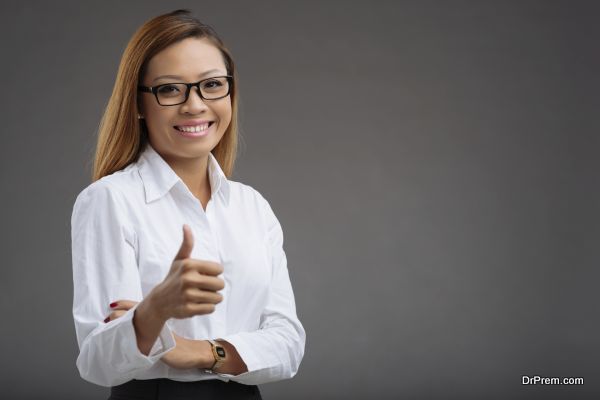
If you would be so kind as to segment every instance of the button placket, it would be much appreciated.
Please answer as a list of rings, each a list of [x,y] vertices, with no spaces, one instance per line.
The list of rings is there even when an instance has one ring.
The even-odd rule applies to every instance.
[[[218,236],[217,227],[211,224],[208,213],[214,213],[212,198],[207,205],[206,212],[202,207],[200,201],[190,193],[186,198],[189,205],[186,210],[190,225],[194,234],[194,248],[192,252],[194,258],[213,261],[222,264],[217,237]],[[217,305],[215,311],[209,316],[210,320],[207,327],[215,336],[226,335],[226,324],[227,296],[229,284],[226,271],[220,277],[225,280],[225,288],[220,292],[223,296],[223,301]]]

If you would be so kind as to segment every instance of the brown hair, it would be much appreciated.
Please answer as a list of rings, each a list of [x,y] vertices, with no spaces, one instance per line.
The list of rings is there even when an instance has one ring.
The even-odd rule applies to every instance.
[[[124,168],[137,160],[149,139],[144,120],[138,120],[139,107],[137,86],[141,81],[148,63],[153,56],[169,46],[189,37],[205,38],[212,42],[222,53],[228,75],[234,76],[231,94],[232,119],[222,138],[212,152],[227,177],[231,177],[237,152],[238,133],[237,128],[237,102],[236,77],[234,63],[230,53],[213,29],[194,18],[188,10],[178,10],[153,18],[140,27],[130,40],[121,59],[114,88],[99,126],[98,139],[94,163],[92,180],[94,181]]]

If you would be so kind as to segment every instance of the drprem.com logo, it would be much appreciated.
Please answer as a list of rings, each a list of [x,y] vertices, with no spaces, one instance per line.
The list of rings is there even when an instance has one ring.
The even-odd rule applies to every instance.
[[[581,377],[550,377],[530,376],[522,375],[522,385],[583,385],[585,380]]]

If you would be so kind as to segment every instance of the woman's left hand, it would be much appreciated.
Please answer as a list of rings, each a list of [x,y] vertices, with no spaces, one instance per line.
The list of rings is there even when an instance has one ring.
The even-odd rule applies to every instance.
[[[134,307],[139,302],[128,300],[120,300],[110,304],[111,311],[113,310],[109,316],[104,320],[105,324],[112,320],[114,320],[120,317],[126,313],[130,309]]]
[[[193,340],[184,338],[177,335],[173,334],[176,343],[176,347],[160,358],[163,362],[172,367],[178,369],[189,369],[194,368],[207,369],[213,366],[214,360],[210,343],[205,340]],[[111,304],[113,312],[103,321],[106,322],[117,319],[123,315],[130,309],[134,307],[139,302],[128,300],[119,300]]]

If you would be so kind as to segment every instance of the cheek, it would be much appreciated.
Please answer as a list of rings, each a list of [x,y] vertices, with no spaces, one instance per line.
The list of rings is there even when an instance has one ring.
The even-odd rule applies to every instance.
[[[231,122],[232,114],[231,104],[229,100],[228,102],[224,102],[224,104],[219,108],[218,113],[220,120],[221,125],[223,125],[223,129],[227,128]]]
[[[145,116],[146,124],[148,130],[148,134],[152,137],[153,136],[161,135],[170,128],[169,122],[170,120],[167,110],[154,110],[149,107],[148,112]]]

